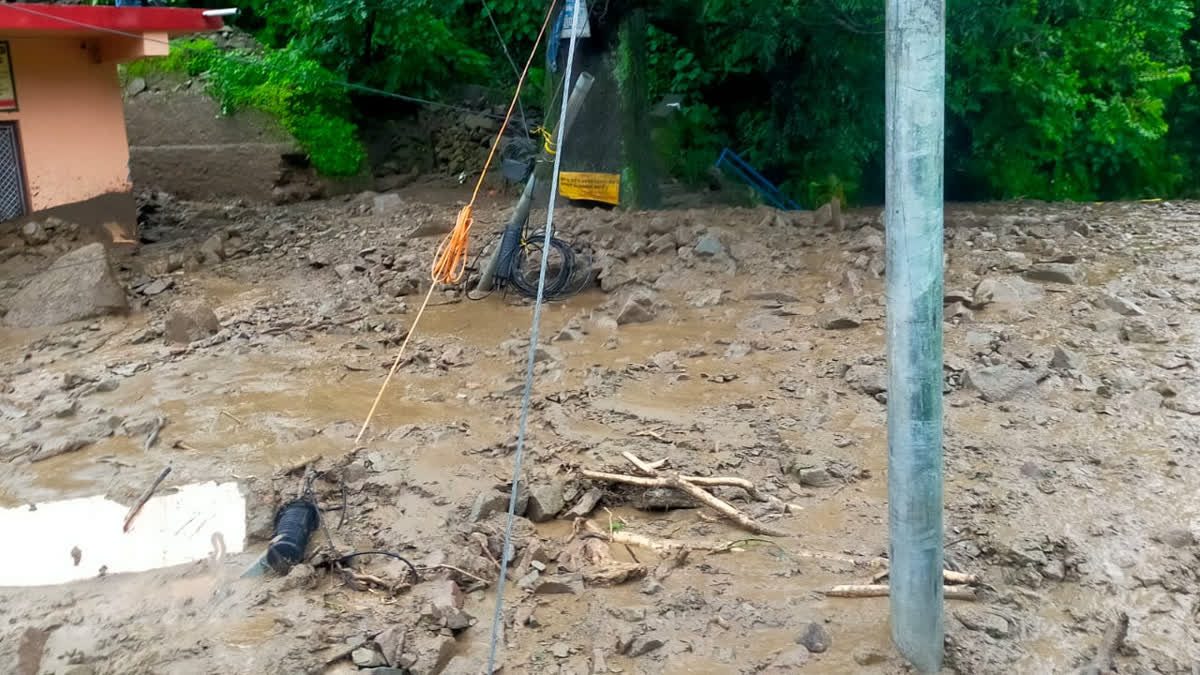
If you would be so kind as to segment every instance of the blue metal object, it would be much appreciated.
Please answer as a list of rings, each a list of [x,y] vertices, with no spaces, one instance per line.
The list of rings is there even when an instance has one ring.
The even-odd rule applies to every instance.
[[[755,189],[770,204],[781,210],[803,210],[801,206],[791,199],[755,170],[736,153],[728,148],[724,148],[714,166],[719,169],[724,165],[743,181]]]
[[[944,647],[943,516],[943,199],[945,56],[945,0],[888,0],[886,44],[886,241],[887,353],[889,369],[888,410],[888,469],[890,604],[891,634],[898,649],[919,673],[936,673],[942,668]]]

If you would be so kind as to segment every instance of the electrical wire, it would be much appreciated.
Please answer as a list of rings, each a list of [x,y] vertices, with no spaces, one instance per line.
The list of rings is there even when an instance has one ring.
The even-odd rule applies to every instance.
[[[502,287],[511,287],[525,298],[537,298],[539,286],[531,280],[523,269],[527,258],[540,259],[543,245],[538,240],[548,241],[551,248],[560,258],[557,274],[551,279],[547,279],[542,297],[547,300],[557,300],[576,294],[585,288],[591,278],[591,262],[590,257],[581,262],[573,248],[568,242],[553,236],[547,238],[544,228],[522,236],[522,243],[514,249],[510,255],[499,261],[497,279]]]
[[[420,582],[420,576],[415,566],[408,560],[398,554],[389,551],[377,550],[361,551],[349,553],[338,558],[336,562],[340,564],[356,557],[368,555],[380,555],[390,557],[400,561],[406,564],[412,573],[415,582]]]

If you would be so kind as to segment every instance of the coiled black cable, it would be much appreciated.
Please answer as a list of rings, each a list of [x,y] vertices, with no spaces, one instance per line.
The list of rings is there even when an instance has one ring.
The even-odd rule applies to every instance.
[[[541,229],[531,233],[523,233],[511,223],[502,236],[496,279],[497,287],[511,287],[524,297],[537,298],[537,278],[527,278],[526,272],[528,259],[533,269],[539,269],[545,230]],[[544,291],[544,299],[553,300],[565,298],[582,291],[591,280],[591,257],[581,259],[569,243],[552,235],[549,246],[559,255],[557,270],[551,277],[549,269]]]

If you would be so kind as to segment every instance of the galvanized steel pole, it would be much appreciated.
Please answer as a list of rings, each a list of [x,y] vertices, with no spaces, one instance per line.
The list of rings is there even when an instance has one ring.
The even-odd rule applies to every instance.
[[[888,464],[891,633],[899,651],[922,673],[938,672],[942,666],[944,633],[943,602],[942,346],[944,93],[945,89],[945,0],[887,0],[886,73],[886,189],[888,393]]]

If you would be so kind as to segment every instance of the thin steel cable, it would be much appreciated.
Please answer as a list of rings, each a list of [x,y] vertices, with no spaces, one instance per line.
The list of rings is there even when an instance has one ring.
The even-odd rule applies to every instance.
[[[523,79],[519,68],[511,55],[506,42],[494,18],[491,8],[486,0],[480,0],[485,11],[487,18],[495,33],[504,55],[509,62],[515,75],[517,75],[519,81]],[[530,135],[530,131],[523,105],[518,99],[518,103],[522,124],[527,137]]]
[[[535,359],[544,294],[553,227],[553,222],[562,156],[561,148],[566,138],[566,120],[569,95],[563,95],[558,126],[560,130],[559,145],[560,151],[555,154],[539,276],[538,291],[534,308],[516,450],[514,457],[513,475],[498,582],[496,603],[490,640],[487,670],[488,675],[493,675],[501,624],[503,619],[503,601],[507,570],[511,560],[511,544],[516,505],[520,487],[521,467],[524,451],[529,412],[531,404]],[[577,38],[579,32],[580,0],[574,0],[572,35],[570,39],[564,82],[570,83]],[[569,90],[564,83],[564,92]]]

